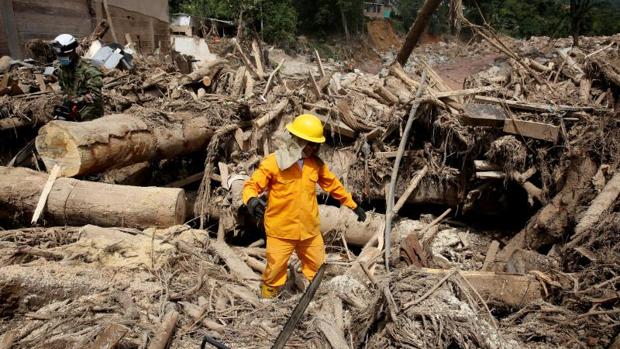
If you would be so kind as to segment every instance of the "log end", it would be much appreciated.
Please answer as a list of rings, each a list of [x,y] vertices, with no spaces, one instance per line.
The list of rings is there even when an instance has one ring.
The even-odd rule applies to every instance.
[[[174,221],[175,219],[174,225],[184,224],[186,216],[187,208],[185,192],[183,189],[180,189],[178,193],[177,198],[175,209],[175,215]]]
[[[71,177],[79,174],[81,163],[80,154],[78,150],[78,146],[71,136],[64,130],[59,121],[52,121],[40,129],[35,141],[35,146],[47,169],[51,170],[55,165],[59,165],[62,169],[60,175],[62,176]]]

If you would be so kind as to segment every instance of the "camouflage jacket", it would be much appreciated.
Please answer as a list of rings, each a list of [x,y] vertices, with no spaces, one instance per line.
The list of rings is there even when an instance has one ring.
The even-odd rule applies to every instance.
[[[89,93],[95,98],[93,104],[83,104],[79,105],[79,110],[81,121],[90,120],[98,118],[103,115],[102,86],[103,86],[102,77],[100,70],[87,61],[80,59],[75,67],[67,68],[60,67],[58,74],[59,84],[65,96],[65,98],[69,100],[81,97]]]

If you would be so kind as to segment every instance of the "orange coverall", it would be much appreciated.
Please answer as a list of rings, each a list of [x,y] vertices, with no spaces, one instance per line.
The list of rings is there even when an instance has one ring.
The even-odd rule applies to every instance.
[[[302,263],[302,273],[311,281],[325,259],[325,248],[320,230],[319,213],[316,189],[317,184],[342,204],[352,209],[358,207],[351,195],[343,186],[337,178],[319,158],[305,158],[302,170],[296,163],[284,170],[279,169],[276,159],[275,154],[271,154],[264,159],[248,181],[244,184],[243,201],[245,205],[253,197],[257,197],[263,192],[268,190],[268,201],[264,217],[264,223],[267,239],[266,246],[267,266],[263,275],[263,284],[272,287],[278,287],[285,284],[287,272],[287,266],[290,255],[295,250]]]

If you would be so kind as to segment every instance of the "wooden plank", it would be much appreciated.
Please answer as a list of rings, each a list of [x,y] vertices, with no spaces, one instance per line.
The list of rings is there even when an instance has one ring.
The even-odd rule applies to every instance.
[[[44,78],[42,74],[35,74],[35,78],[38,86],[41,92],[46,92],[47,90],[47,86],[45,82]]]
[[[511,306],[520,307],[541,300],[543,297],[541,285],[534,275],[527,275],[504,273],[485,271],[461,271],[460,274],[471,283],[474,289],[487,301],[499,302]],[[446,275],[451,271],[447,270],[422,268],[420,270],[429,274]]]
[[[502,127],[507,117],[506,112],[501,107],[494,105],[474,103],[463,104],[464,113],[462,115],[462,120],[464,125],[477,126],[485,126]]]
[[[497,240],[493,240],[489,246],[481,270],[486,271],[490,270],[493,263],[494,263],[499,247],[499,243]]]
[[[218,162],[218,166],[220,173],[221,180],[220,181],[222,187],[229,190],[228,185],[229,171],[228,167],[225,163],[221,162]]]
[[[47,201],[50,192],[56,179],[59,175],[61,171],[61,166],[56,164],[53,168],[43,189],[31,221],[31,224],[35,224],[39,218]]]
[[[0,3],[0,17],[2,18],[3,28],[5,34],[7,38],[8,45],[11,56],[15,59],[23,59],[22,45],[17,28],[17,25],[15,19],[15,15],[13,9],[13,0],[2,0]]]
[[[484,86],[486,87],[457,90],[442,92],[438,92],[433,95],[437,98],[443,98],[469,95],[498,90],[496,86]]]
[[[481,172],[476,172],[476,178],[481,179],[502,179],[506,176],[504,172],[498,171],[479,171]]]
[[[485,160],[474,160],[474,166],[477,172],[478,171],[492,171],[501,170],[500,166],[497,165]]]
[[[349,127],[340,120],[335,120],[319,114],[313,113],[315,115],[324,123],[326,130],[326,134],[331,131],[345,137],[354,139],[356,136],[356,132]]]
[[[388,151],[386,152],[375,152],[374,154],[376,158],[395,158],[397,154],[397,151]],[[403,151],[403,157],[405,157],[414,156],[417,152],[414,150]]]
[[[502,105],[512,108],[517,109],[538,112],[565,112],[588,111],[593,111],[596,109],[591,106],[580,106],[558,105],[535,103],[518,102],[509,100],[485,96],[475,96],[475,99],[479,101]],[[601,110],[608,110],[606,109],[598,109]]]
[[[377,127],[365,134],[367,142],[368,141],[372,141],[376,139],[381,136],[384,131],[384,129],[380,127]]]
[[[533,138],[553,142],[557,142],[559,134],[560,127],[549,124],[530,121],[514,119],[506,119],[504,125],[503,131],[507,133],[521,135],[525,137]]]

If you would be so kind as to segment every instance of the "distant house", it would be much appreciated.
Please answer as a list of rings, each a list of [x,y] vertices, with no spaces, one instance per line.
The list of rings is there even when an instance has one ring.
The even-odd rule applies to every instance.
[[[364,16],[375,19],[378,18],[390,18],[392,14],[396,12],[397,8],[392,0],[380,0],[373,2],[364,2]]]
[[[138,50],[145,53],[153,52],[157,47],[168,51],[170,42],[169,35],[168,0],[64,0],[60,1],[38,0],[0,0],[0,56],[9,55],[15,58],[24,58],[24,44],[31,39],[51,40],[60,33],[69,33],[79,37],[87,36],[91,33],[101,19],[108,19],[111,23],[111,28],[102,39],[106,42],[113,42],[112,27],[119,44],[126,44],[126,34],[130,35]]]

